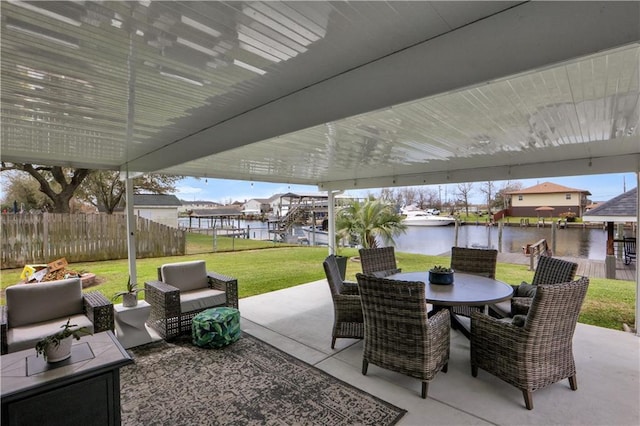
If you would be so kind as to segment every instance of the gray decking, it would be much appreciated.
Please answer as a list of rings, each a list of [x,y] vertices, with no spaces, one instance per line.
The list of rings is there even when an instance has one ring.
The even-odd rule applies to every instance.
[[[599,278],[605,278],[605,261],[571,257],[562,257],[562,259],[578,263],[577,275]],[[636,261],[632,261],[630,265],[625,265],[620,258],[616,263],[616,279],[630,281],[635,281],[636,265]],[[498,253],[498,263],[507,263],[529,265],[529,257],[519,253]]]

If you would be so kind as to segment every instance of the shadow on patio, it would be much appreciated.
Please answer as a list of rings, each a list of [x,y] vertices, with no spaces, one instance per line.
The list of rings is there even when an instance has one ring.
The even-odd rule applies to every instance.
[[[328,286],[325,279],[291,288],[242,299],[240,303],[243,330],[305,361],[330,374],[408,411],[399,424],[404,425],[445,424],[526,424],[635,425],[640,423],[639,338],[629,333],[579,324],[574,337],[574,351],[577,368],[578,391],[570,391],[568,379],[534,392],[534,410],[528,411],[524,406],[521,391],[480,369],[477,379],[471,376],[469,361],[469,341],[456,331],[451,332],[451,351],[448,374],[439,373],[429,386],[429,396],[427,400],[420,399],[420,381],[370,365],[367,377],[361,374],[362,342],[350,339],[337,339],[335,351],[330,348],[333,307]]]

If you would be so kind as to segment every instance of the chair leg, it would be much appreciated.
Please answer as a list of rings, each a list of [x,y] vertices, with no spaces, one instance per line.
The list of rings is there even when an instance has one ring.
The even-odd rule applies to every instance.
[[[473,377],[477,377],[478,373],[478,367],[476,365],[472,365],[471,368],[471,373]]]
[[[574,375],[574,376],[569,377],[570,386],[573,391],[576,391],[577,389],[577,376]]]
[[[428,383],[427,381],[423,381],[422,384],[421,398],[425,399],[427,398],[428,390]]]
[[[525,402],[526,407],[528,410],[532,410],[533,408],[533,401],[532,392],[527,390],[522,390],[523,395]]]
[[[442,369],[440,370],[444,373],[447,373],[448,369],[448,363],[445,363]]]
[[[365,359],[363,359],[362,366],[362,374],[365,375],[367,374],[368,366],[368,361]]]
[[[334,349],[336,340],[336,337],[334,337],[332,338],[331,349]]]

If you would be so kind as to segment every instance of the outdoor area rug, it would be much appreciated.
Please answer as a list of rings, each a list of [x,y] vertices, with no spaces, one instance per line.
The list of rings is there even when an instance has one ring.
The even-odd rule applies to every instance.
[[[202,349],[192,345],[188,339],[170,343],[162,341],[130,349],[136,363],[121,369],[122,425],[354,425],[394,425],[407,412],[354,387],[243,332],[240,340],[222,349]]]

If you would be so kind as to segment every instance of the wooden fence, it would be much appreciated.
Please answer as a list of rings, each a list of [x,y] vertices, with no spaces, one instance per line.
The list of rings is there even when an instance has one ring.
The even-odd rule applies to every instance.
[[[64,256],[69,263],[119,259],[128,258],[127,247],[126,217],[122,215],[90,214],[45,214],[2,214],[1,243],[1,268],[18,268],[28,264],[48,263]],[[185,255],[186,235],[184,231],[141,218],[137,218],[137,227],[136,236],[137,250],[136,257],[140,258]]]

